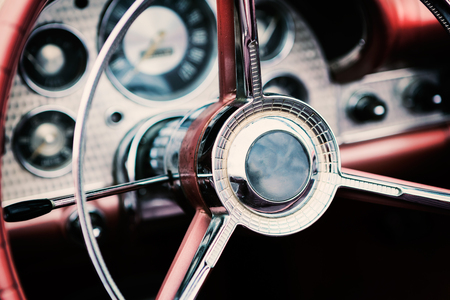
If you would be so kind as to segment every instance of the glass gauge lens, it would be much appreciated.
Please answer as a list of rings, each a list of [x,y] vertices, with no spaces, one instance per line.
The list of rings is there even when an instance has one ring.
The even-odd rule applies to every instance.
[[[302,82],[297,78],[291,75],[285,75],[281,76],[278,76],[270,80],[264,85],[263,89],[264,93],[273,93],[290,96],[303,101],[306,102],[308,101],[308,93],[306,88]]]
[[[85,73],[88,60],[88,53],[86,47],[79,37],[79,34],[69,27],[62,24],[49,24],[38,28],[32,33],[26,45],[21,58],[20,68],[23,77],[26,82],[32,89],[41,94],[48,96],[59,96],[72,91],[71,87],[75,85]]]
[[[288,11],[277,2],[273,1],[261,1],[256,3],[256,15],[258,30],[260,57],[262,61],[272,60],[284,51],[289,52],[293,44],[294,35],[293,32],[293,21],[291,16]]]
[[[45,177],[55,177],[60,176],[69,172],[71,168],[71,163],[73,139],[75,120],[67,113],[55,108],[47,107],[41,107],[28,113],[19,123],[14,132],[13,143],[13,150],[16,157],[25,169],[38,176]]]
[[[203,0],[156,0],[132,24],[118,48],[111,58],[107,70],[108,77],[119,90],[129,98],[143,104],[150,103],[149,101],[164,101],[178,99],[187,95],[199,87],[210,73],[214,64],[217,53],[215,17],[208,3]],[[102,45],[124,13],[134,1],[131,0],[116,0],[111,3],[103,18],[99,35],[99,44]]]

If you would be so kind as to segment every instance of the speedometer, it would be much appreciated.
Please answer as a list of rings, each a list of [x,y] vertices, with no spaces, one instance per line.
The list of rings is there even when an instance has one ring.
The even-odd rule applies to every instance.
[[[217,54],[216,29],[215,15],[208,2],[201,0],[155,0],[152,5],[142,13],[130,27],[119,47],[111,58],[106,73],[111,81],[119,91],[132,100],[145,105],[150,105],[176,99],[186,99],[192,97],[195,91],[201,89],[202,84],[214,74],[213,70]],[[102,45],[124,13],[134,1],[131,0],[116,0],[111,3],[104,15],[99,33],[99,46]]]

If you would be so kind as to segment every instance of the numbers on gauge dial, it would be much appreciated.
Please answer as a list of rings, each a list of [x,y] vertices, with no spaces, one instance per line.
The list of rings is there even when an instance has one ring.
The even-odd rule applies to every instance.
[[[113,54],[108,67],[107,73],[114,85],[123,93],[130,98],[139,102],[152,101],[165,101],[180,98],[195,90],[205,79],[211,71],[216,55],[215,18],[207,2],[198,0],[157,0],[135,20],[129,29],[117,51]],[[103,30],[100,30],[100,42],[104,41],[125,10],[132,4],[130,0],[120,0],[112,3],[102,22]]]

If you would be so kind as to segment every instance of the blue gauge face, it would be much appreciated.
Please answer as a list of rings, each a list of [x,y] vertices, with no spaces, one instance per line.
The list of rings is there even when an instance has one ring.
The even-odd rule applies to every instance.
[[[108,76],[119,91],[129,98],[143,104],[151,103],[153,101],[167,101],[181,98],[196,90],[212,71],[217,53],[216,30],[215,16],[207,2],[199,0],[157,0],[138,17],[129,29],[120,45],[111,58],[107,70]],[[131,6],[133,0],[114,0],[104,14],[99,35],[99,45],[102,45],[126,10]]]

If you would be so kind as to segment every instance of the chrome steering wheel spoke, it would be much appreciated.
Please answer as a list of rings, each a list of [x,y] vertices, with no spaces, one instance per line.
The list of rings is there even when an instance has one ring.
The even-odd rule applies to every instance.
[[[167,274],[156,298],[157,299],[195,299],[202,286],[211,270],[217,262],[236,226],[235,220],[227,213],[225,209],[221,208],[211,215],[205,211],[200,209],[196,213]]]
[[[403,182],[399,180],[367,173],[350,170],[345,170],[341,175],[340,187],[377,194],[400,200],[448,210],[450,209],[450,191],[443,189],[407,182]]]
[[[237,225],[241,225],[260,234],[278,236],[293,234],[310,226],[321,217],[330,205],[338,188],[342,187],[376,193],[391,197],[428,205],[447,208],[450,201],[449,192],[389,181],[341,171],[339,149],[336,139],[329,125],[314,108],[295,98],[275,94],[263,95],[261,81],[261,70],[254,0],[234,0],[239,22],[238,30],[234,30],[232,0],[218,0],[219,70],[220,97],[218,102],[207,107],[192,121],[181,144],[178,163],[181,186],[194,207],[196,213],[156,299],[195,299],[208,274],[215,265]],[[78,211],[85,241],[93,263],[104,285],[112,299],[123,299],[107,270],[92,231],[89,214],[86,209],[86,196],[82,187],[83,179],[82,170],[85,128],[89,108],[99,79],[114,48],[118,44],[133,20],[150,4],[152,0],[136,0],[111,33],[100,52],[87,83],[81,103],[74,135],[73,168]],[[235,39],[240,49],[235,60]],[[233,31],[238,34],[239,39],[234,38]]]
[[[236,62],[238,66],[237,97],[249,100],[257,100],[261,99],[262,95],[261,66],[259,54],[259,45],[256,18],[255,0],[237,0],[235,6],[238,11],[239,25],[238,30],[240,33],[240,38],[236,39],[238,43],[239,52],[237,57],[241,60]],[[239,67],[243,68],[239,73]]]
[[[201,287],[205,281],[210,271],[216,264],[219,258],[234,230],[237,224],[235,219],[231,217],[228,213],[222,212],[217,214],[213,214],[210,223],[185,276],[176,295],[175,299],[190,300],[195,299]]]

